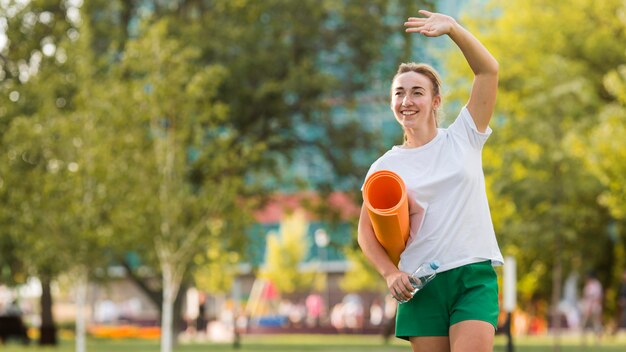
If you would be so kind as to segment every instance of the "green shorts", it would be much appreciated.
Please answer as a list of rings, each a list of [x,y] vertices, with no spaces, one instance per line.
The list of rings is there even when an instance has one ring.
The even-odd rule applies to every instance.
[[[396,321],[396,337],[407,340],[412,336],[448,336],[450,327],[459,322],[469,320],[477,320],[489,322],[497,329],[497,322],[499,313],[497,276],[490,261],[486,261],[463,266],[440,273],[423,289],[417,292],[411,300],[398,306]]]

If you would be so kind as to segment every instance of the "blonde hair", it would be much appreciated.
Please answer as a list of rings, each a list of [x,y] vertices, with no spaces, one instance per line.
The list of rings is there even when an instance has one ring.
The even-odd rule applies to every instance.
[[[390,95],[394,94],[393,93],[393,83],[398,76],[404,73],[410,72],[414,72],[425,76],[431,81],[433,89],[433,96],[441,96],[441,79],[437,71],[431,66],[427,64],[421,63],[410,62],[408,63],[401,63],[392,81],[392,85]],[[434,111],[434,113],[436,126],[438,127],[439,112],[440,108]],[[406,132],[404,135],[404,141],[408,140],[407,139]]]

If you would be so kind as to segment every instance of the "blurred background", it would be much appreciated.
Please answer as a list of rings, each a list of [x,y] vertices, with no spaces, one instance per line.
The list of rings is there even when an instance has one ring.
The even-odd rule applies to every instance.
[[[472,75],[461,53],[448,39],[404,34],[402,23],[423,8],[451,15],[476,35],[500,62],[500,87],[492,134],[482,156],[496,235],[504,255],[516,259],[517,275],[512,327],[513,336],[579,334],[587,327],[597,344],[619,334],[626,322],[626,3],[622,0],[405,1],[401,0],[215,0],[0,0],[0,339],[34,340],[43,345],[72,339],[83,351],[85,338],[142,338],[160,341],[162,351],[184,342],[245,343],[245,336],[260,334],[359,334],[392,335],[395,303],[389,299],[384,281],[364,259],[356,242],[356,227],[361,201],[360,188],[370,163],[393,145],[401,143],[402,132],[389,109],[389,86],[399,62],[418,61],[434,65],[443,76],[443,126],[450,124],[469,97]],[[588,314],[589,300],[599,296],[600,313]]]

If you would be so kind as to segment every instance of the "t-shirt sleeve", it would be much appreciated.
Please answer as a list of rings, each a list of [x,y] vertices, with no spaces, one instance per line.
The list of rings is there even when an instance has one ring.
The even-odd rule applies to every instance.
[[[370,167],[364,179],[360,189],[362,191],[365,184],[365,182],[370,175],[375,172],[381,169],[381,158],[380,158],[374,162]]]
[[[488,126],[485,132],[479,132],[472,117],[466,106],[464,106],[455,121],[449,126],[448,131],[452,133],[454,136],[466,141],[475,149],[481,149],[492,132],[492,129]]]

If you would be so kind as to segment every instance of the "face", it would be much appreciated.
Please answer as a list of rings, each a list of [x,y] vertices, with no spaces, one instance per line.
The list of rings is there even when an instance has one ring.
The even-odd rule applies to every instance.
[[[434,110],[439,107],[441,99],[440,96],[433,96],[433,85],[429,78],[424,75],[414,72],[408,72],[400,74],[396,77],[392,85],[392,89],[391,108],[397,121],[405,128],[413,129],[418,128],[425,128],[431,124],[435,127],[435,121]]]

